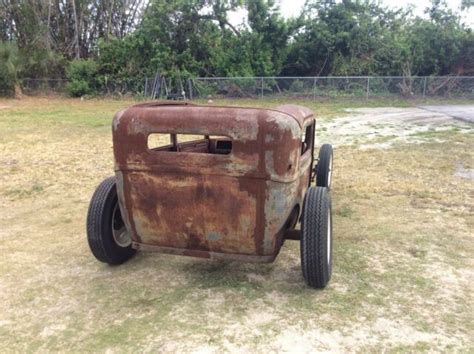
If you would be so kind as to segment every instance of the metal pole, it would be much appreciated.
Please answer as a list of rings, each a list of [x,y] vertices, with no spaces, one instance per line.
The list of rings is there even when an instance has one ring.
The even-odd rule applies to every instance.
[[[263,96],[264,94],[263,95],[264,88],[263,84],[264,85],[263,77],[261,77],[261,98],[263,98]]]
[[[316,100],[316,77],[314,77],[313,82],[313,100]]]
[[[370,77],[367,77],[367,84],[366,97],[367,101],[369,99],[370,83]]]
[[[192,84],[191,78],[188,78],[188,87],[189,93],[188,95],[190,100],[192,100],[193,99]]]
[[[426,89],[427,79],[426,75],[424,78],[423,91],[423,99],[425,99]]]

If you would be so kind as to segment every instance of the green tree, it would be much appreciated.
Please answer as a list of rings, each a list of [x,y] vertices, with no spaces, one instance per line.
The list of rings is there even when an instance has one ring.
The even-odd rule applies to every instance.
[[[254,0],[247,2],[246,6],[248,11],[248,20],[251,31],[249,31],[250,42],[253,49],[253,64],[254,72],[259,76],[277,75],[280,73],[287,54],[287,44],[290,34],[290,30],[285,20],[281,17],[278,6],[271,0]]]
[[[460,17],[447,8],[446,2],[439,0],[433,0],[430,7],[425,10],[429,17],[429,20],[417,17],[404,28],[404,32],[410,51],[408,59],[411,65],[411,73],[415,75],[446,75],[456,72],[456,66],[459,62],[461,53],[466,52],[466,46],[472,46],[467,39],[472,36],[471,31],[464,28],[461,24]]]
[[[411,8],[391,10],[371,0],[359,1],[345,0],[339,3],[332,1],[308,1],[298,22],[299,27],[293,41],[290,45],[289,54],[282,73],[288,75],[443,75],[456,72],[456,66],[460,61],[460,56],[464,56],[466,64],[469,53],[471,31],[462,26],[459,15],[448,9],[445,2],[441,0],[433,0],[431,6],[427,9],[428,19],[413,16]]]
[[[399,72],[400,67],[392,64],[398,62],[398,53],[394,45],[397,41],[397,34],[400,29],[401,11],[393,11],[371,1],[352,1],[346,0],[340,3],[328,1],[307,2],[302,15],[298,22],[300,26],[298,32],[290,46],[290,52],[284,70],[287,75],[355,75],[388,74]]]
[[[18,64],[17,49],[16,45],[12,43],[8,43],[0,41],[0,96],[13,96],[15,92],[15,86],[17,82],[17,66]]]
[[[289,20],[282,18],[277,0],[178,0],[172,1],[150,0],[86,0],[62,1],[9,0],[0,2],[0,40],[13,43],[3,47],[0,68],[4,90],[11,92],[11,82],[21,78],[68,77],[72,85],[68,87],[78,95],[92,92],[113,82],[130,91],[139,92],[145,79],[158,73],[177,79],[192,76],[310,76],[317,75],[424,75],[473,74],[474,41],[472,30],[461,23],[460,15],[447,7],[444,0],[433,0],[426,12],[429,18],[414,17],[411,8],[392,10],[375,0],[308,0],[300,16]],[[245,8],[248,18],[237,26],[229,21],[229,12]],[[462,8],[469,8],[473,3],[469,0],[462,3]],[[82,70],[79,78],[71,73]],[[85,73],[91,71],[95,73],[91,78]]]
[[[68,81],[67,90],[70,95],[74,97],[80,97],[86,95],[95,94],[98,88],[97,69],[97,65],[95,61],[91,60],[78,59],[78,60],[71,61],[68,67],[67,72]]]

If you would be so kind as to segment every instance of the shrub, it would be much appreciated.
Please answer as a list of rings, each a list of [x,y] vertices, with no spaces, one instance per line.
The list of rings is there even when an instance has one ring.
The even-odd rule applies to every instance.
[[[16,69],[17,59],[17,49],[15,45],[8,43],[0,42],[0,96],[13,96],[15,91],[15,85],[17,81]]]
[[[57,53],[50,49],[42,48],[40,43],[34,43],[18,49],[18,78],[45,79],[45,78],[52,79],[59,79],[64,77],[66,67],[67,63],[65,58],[61,54]]]
[[[79,97],[93,93],[93,90],[92,90],[87,82],[83,80],[76,80],[69,82],[66,87],[66,89],[69,95],[73,97]]]
[[[15,76],[10,73],[5,66],[0,64],[0,96],[14,96],[15,80]]]
[[[289,88],[289,91],[295,93],[302,93],[306,90],[305,89],[303,81],[299,80],[294,80],[291,84]]]
[[[75,60],[70,63],[68,67],[67,74],[68,80],[67,91],[71,96],[75,97],[79,97],[84,95],[88,95],[97,93],[98,86],[97,75],[98,71],[96,62],[91,59],[86,60]]]

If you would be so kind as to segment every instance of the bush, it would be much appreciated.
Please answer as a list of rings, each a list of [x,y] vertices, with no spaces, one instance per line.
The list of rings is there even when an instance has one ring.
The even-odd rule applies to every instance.
[[[61,54],[57,53],[50,49],[42,48],[40,43],[35,43],[19,49],[18,52],[18,69],[19,67],[18,76],[19,78],[42,79],[48,78],[49,79],[59,79],[64,78],[65,71],[67,63],[65,58]]]
[[[17,49],[15,45],[8,43],[0,42],[0,96],[13,96],[15,92],[15,85],[17,81],[16,69],[17,57]]]
[[[92,94],[93,92],[89,85],[86,81],[82,80],[76,80],[69,82],[66,87],[66,89],[69,95],[73,97],[80,97],[86,95]]]
[[[289,91],[295,93],[302,93],[305,91],[304,82],[300,80],[294,80],[291,84],[289,88]]]
[[[96,94],[99,87],[97,77],[98,71],[96,62],[91,59],[86,60],[75,60],[70,63],[67,71],[68,83],[67,87],[67,91],[70,95],[74,97],[78,97],[86,95]]]
[[[5,66],[0,64],[0,96],[5,96],[9,97],[14,95],[15,87],[15,76],[10,73]]]

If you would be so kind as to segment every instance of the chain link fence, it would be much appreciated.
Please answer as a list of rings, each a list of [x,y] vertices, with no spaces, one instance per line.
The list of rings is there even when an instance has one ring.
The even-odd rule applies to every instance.
[[[470,99],[474,98],[474,77],[459,76],[439,77],[375,77],[360,76],[356,77],[269,77],[201,78],[189,79],[188,88],[188,98],[210,98],[214,97],[237,98],[269,98],[278,97],[303,99],[334,98],[346,97],[351,98],[363,98],[367,99],[381,97],[420,98],[434,97],[465,98]]]
[[[31,79],[28,78],[20,80],[20,86],[24,94],[29,95],[51,95],[62,94],[66,92],[67,80],[59,79]]]
[[[356,98],[367,99],[381,97],[406,98],[447,98],[474,99],[474,76],[414,77],[371,77],[363,76],[341,77],[218,77],[192,78],[184,80],[173,80],[158,76],[140,81],[125,82],[109,81],[102,84],[95,92],[99,95],[127,95],[142,96],[148,99],[198,99],[221,98],[282,98],[295,99]],[[47,79],[22,79],[21,84],[23,92],[28,95],[67,94],[67,80]]]
[[[26,78],[21,80],[20,81],[20,86],[24,94],[29,95],[68,95],[67,88],[68,80],[64,79],[36,79]],[[131,80],[129,81],[106,81],[94,88],[94,95],[105,96],[118,96],[129,95],[134,96],[139,95],[143,95],[144,91],[144,86],[142,81]]]

